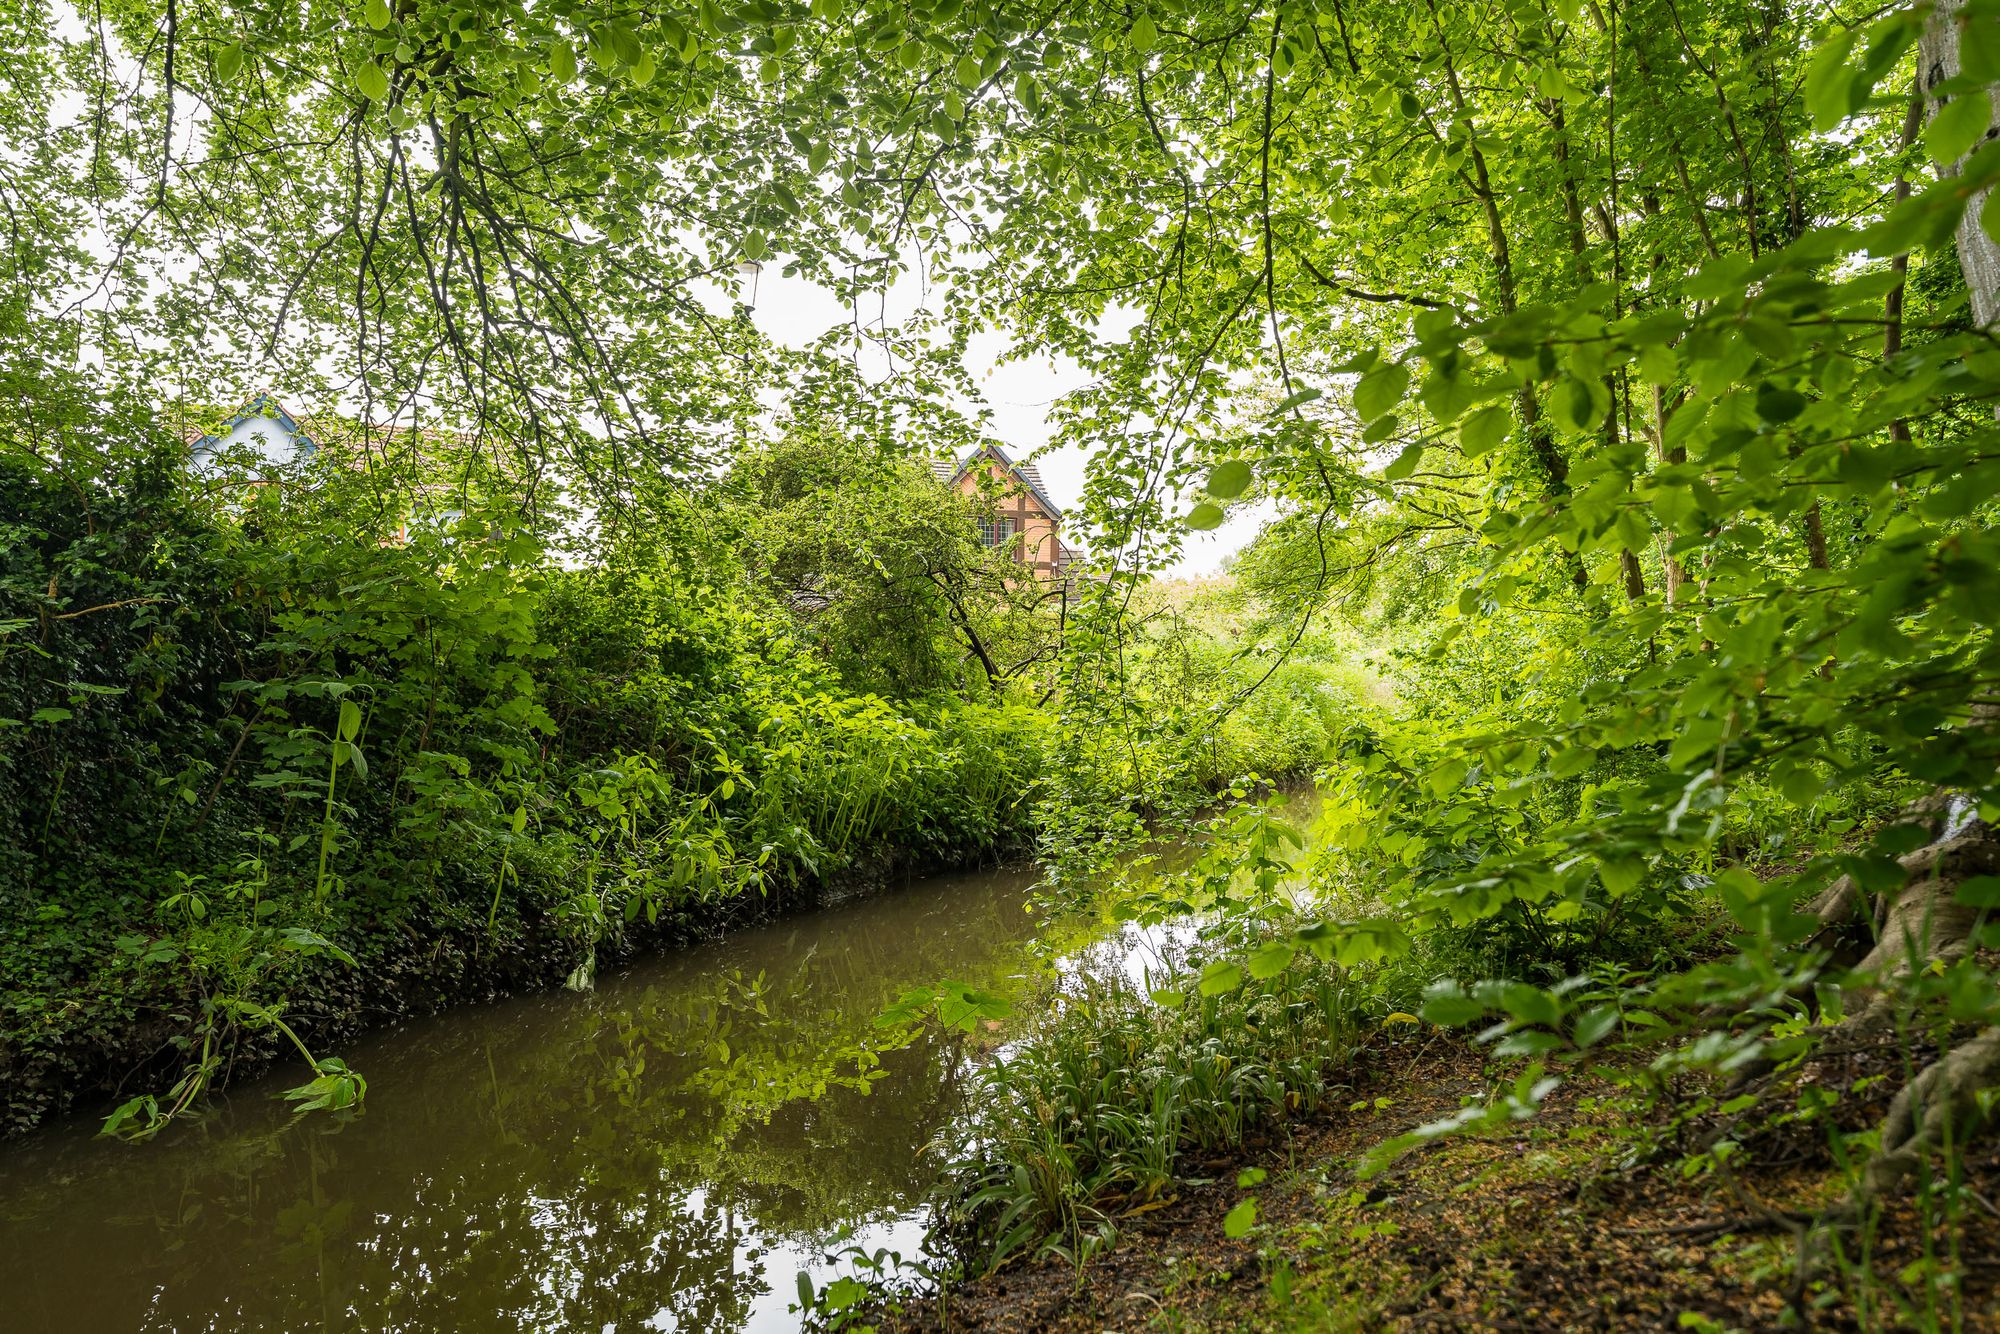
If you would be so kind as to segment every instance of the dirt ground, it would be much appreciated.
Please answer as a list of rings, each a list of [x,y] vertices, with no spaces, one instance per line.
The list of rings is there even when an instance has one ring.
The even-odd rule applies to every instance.
[[[2000,1330],[2000,1146],[1989,1140],[1964,1160],[1966,1189],[1948,1206],[1938,1195],[1900,1199],[1858,1222],[1810,1231],[1796,1220],[1843,1206],[1849,1185],[1824,1121],[1732,1122],[1683,1100],[1649,1113],[1652,1134],[1635,1134],[1641,1115],[1613,1086],[1574,1070],[1535,1118],[1497,1132],[1430,1142],[1365,1184],[1352,1170],[1358,1155],[1386,1138],[1452,1113],[1499,1074],[1460,1039],[1436,1033],[1383,1036],[1356,1062],[1351,1094],[1237,1156],[1188,1166],[1181,1194],[1120,1219],[1118,1244],[1077,1271],[1063,1262],[1022,1262],[872,1318],[879,1331],[1402,1330]],[[1846,1096],[1828,1117],[1850,1132],[1874,1124],[1900,1080],[1901,1057],[1875,1050],[1843,1053],[1793,1075],[1780,1103],[1789,1110],[1802,1083],[1838,1087]],[[1685,1172],[1686,1150],[1724,1133],[1741,1146],[1720,1169]],[[1257,1197],[1259,1224],[1241,1240],[1225,1235],[1223,1216],[1249,1194]],[[1238,1174],[1256,1167],[1268,1173],[1260,1184],[1241,1190]],[[1802,1281],[1797,1260],[1804,1245],[1809,1262]]]

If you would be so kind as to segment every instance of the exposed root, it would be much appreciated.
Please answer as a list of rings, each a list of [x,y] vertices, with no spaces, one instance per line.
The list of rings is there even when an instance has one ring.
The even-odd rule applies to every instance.
[[[1989,1027],[1924,1069],[1895,1097],[1882,1125],[1877,1153],[1864,1172],[1861,1191],[1864,1196],[1882,1195],[1900,1187],[1918,1172],[1928,1155],[1949,1143],[1961,1144],[1981,1127],[1988,1114],[1980,1094],[2000,1084],[2000,1026]]]
[[[1906,809],[1904,821],[1924,826],[1929,842],[1898,859],[1907,877],[1897,891],[1873,897],[1850,876],[1834,881],[1811,907],[1824,924],[1815,942],[1833,947],[1836,961],[1855,978],[1848,1015],[1837,1030],[1848,1043],[1872,1041],[1898,1027],[1904,1011],[1895,983],[1931,967],[1961,959],[1971,950],[1981,911],[1958,901],[1957,888],[1970,877],[2000,873],[2000,837],[1964,796],[1940,791]],[[1989,1114],[1980,1093],[2000,1083],[2000,1025],[1983,1030],[1919,1072],[1895,1097],[1881,1125],[1877,1153],[1866,1166],[1849,1208],[1895,1191],[1915,1176],[1932,1153],[1977,1134]],[[1770,1073],[1765,1064],[1737,1082],[1753,1082]]]
[[[1907,822],[1928,824],[1932,841],[1898,859],[1908,878],[1898,893],[1884,896],[1870,909],[1867,895],[1851,877],[1843,876],[1827,888],[1809,909],[1825,923],[1817,939],[1826,944],[1844,938],[1866,942],[1872,936],[1872,946],[1851,963],[1851,970],[1885,980],[1906,974],[1913,966],[1954,959],[1964,954],[1978,911],[1956,901],[1955,888],[1967,878],[2000,871],[2000,840],[1986,822],[1970,816],[1961,799],[1937,794],[1911,806]]]

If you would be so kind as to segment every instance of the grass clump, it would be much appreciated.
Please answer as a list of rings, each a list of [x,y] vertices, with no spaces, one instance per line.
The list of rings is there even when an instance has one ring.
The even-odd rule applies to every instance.
[[[1202,985],[1201,959],[1228,946],[1207,940],[1190,951],[1169,950],[1161,972],[1136,980],[1121,969],[1095,969],[1078,977],[1036,1029],[1008,1048],[981,1074],[940,1228],[968,1268],[994,1267],[1017,1255],[1055,1256],[1079,1264],[1114,1239],[1120,1219],[1159,1207],[1194,1162],[1241,1148],[1289,1116],[1313,1109],[1340,1086],[1340,1075],[1363,1030],[1364,993],[1338,967],[1309,958],[1281,972],[1228,989]]]

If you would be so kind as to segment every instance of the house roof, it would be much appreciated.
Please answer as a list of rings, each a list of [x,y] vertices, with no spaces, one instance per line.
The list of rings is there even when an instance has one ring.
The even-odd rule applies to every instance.
[[[948,460],[933,461],[933,471],[947,486],[956,483],[982,455],[990,456],[1005,469],[1022,482],[1053,519],[1061,519],[1062,512],[1049,495],[1036,466],[1031,462],[1016,463],[998,443],[988,443],[976,449],[955,464]]]

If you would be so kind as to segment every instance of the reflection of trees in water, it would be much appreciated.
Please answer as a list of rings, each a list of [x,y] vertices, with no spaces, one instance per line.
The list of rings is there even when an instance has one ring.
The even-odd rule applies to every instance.
[[[839,1224],[883,1218],[919,1203],[932,1176],[919,1152],[953,1113],[965,1056],[962,1034],[878,1031],[872,1019],[903,989],[947,976],[991,988],[1022,966],[1015,944],[1027,928],[1017,894],[976,887],[957,902],[937,894],[806,920],[653,966],[591,998],[553,998],[459,1015],[356,1054],[374,1085],[369,1110],[344,1126],[319,1120],[288,1128],[282,1111],[252,1091],[210,1120],[149,1147],[76,1142],[0,1164],[0,1277],[22,1329],[412,1328],[416,1329],[635,1328],[664,1308],[687,1330],[739,1325],[763,1289],[760,1244],[816,1245]],[[841,1085],[874,1071],[869,1095]]]

